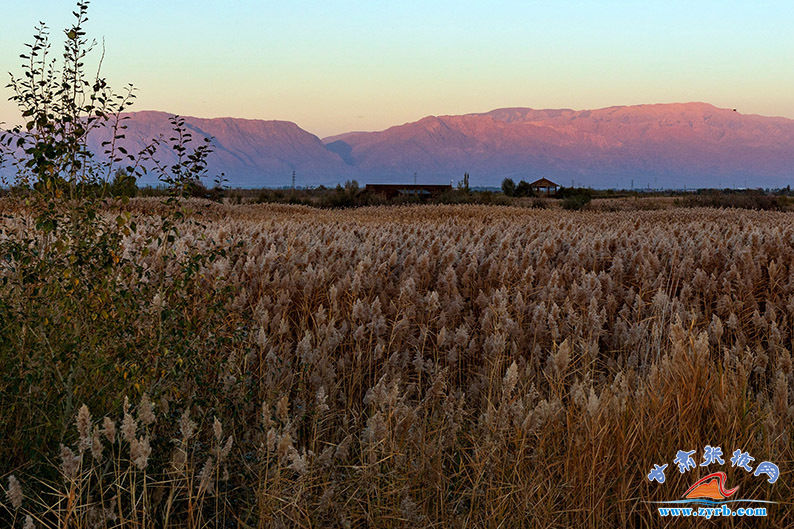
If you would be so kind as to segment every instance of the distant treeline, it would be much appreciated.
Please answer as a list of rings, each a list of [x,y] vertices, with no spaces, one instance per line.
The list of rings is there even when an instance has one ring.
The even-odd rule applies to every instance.
[[[535,193],[527,182],[522,180],[517,184],[507,177],[502,183],[501,192],[467,187],[463,185],[433,196],[405,195],[390,197],[368,191],[354,179],[332,187],[320,186],[308,188],[231,188],[219,185],[209,187],[197,180],[190,182],[185,191],[187,196],[231,203],[274,203],[293,204],[324,208],[346,208],[368,206],[428,203],[433,204],[465,204],[520,205],[526,207],[544,208],[555,202],[564,209],[577,210],[585,208],[593,199],[612,199],[648,197],[675,197],[673,205],[681,207],[714,207],[765,210],[788,210],[791,186],[777,189],[720,189],[708,188],[692,190],[620,190],[562,186],[548,195]],[[119,198],[167,196],[169,192],[166,186],[139,186],[135,177],[120,168],[111,181],[100,184],[79,184],[81,194]],[[23,194],[32,191],[19,186],[0,188],[0,197],[10,193]],[[66,195],[69,185],[57,178],[50,181],[50,185],[62,186]],[[32,184],[34,189],[41,184]]]
[[[427,203],[432,204],[475,204],[508,205],[511,201],[499,193],[486,190],[475,190],[462,186],[436,195],[426,196],[414,194],[407,194],[390,197],[367,190],[359,185],[357,181],[352,180],[333,187],[319,186],[315,188],[287,189],[229,190],[228,195],[232,201],[240,202],[247,200],[259,203],[281,203],[300,204],[324,208],[345,208],[367,206]]]

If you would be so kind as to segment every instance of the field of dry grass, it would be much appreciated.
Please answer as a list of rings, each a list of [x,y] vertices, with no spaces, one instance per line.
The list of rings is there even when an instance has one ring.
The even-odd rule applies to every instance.
[[[87,299],[2,335],[5,378],[1,380],[4,491],[18,490],[7,475],[22,483],[18,506],[11,494],[2,497],[9,519],[21,527],[27,514],[37,526],[100,527],[654,527],[663,525],[653,501],[677,499],[700,476],[722,469],[744,498],[774,501],[760,526],[793,527],[791,473],[794,451],[789,426],[794,416],[792,345],[794,333],[794,216],[786,213],[704,209],[615,212],[571,212],[483,206],[423,206],[322,210],[298,206],[192,204],[201,214],[180,225],[171,246],[156,246],[144,235],[159,224],[157,200],[134,200],[124,208],[138,228],[124,239],[121,259],[138,265],[148,298],[125,299],[111,311],[104,300]],[[23,314],[30,297],[10,258],[0,267],[0,293],[12,312]],[[723,447],[725,467],[678,472],[672,462],[678,450],[694,450],[699,464],[705,445]],[[729,465],[735,448],[779,465],[781,477],[775,484]],[[30,224],[23,211],[5,209],[0,239],[24,238]],[[51,333],[83,321],[87,330],[56,356]],[[103,317],[115,326],[111,339],[90,340]],[[33,374],[49,361],[59,366],[50,386]],[[647,480],[655,463],[669,464],[664,485]],[[28,430],[49,427],[59,434],[45,439]],[[179,289],[189,269],[192,290]],[[209,252],[213,258],[191,261],[190,256]],[[47,474],[46,458],[60,471]]]

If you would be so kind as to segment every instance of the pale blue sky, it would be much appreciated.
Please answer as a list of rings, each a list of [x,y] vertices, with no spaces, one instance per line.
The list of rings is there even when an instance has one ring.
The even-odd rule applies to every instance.
[[[227,116],[289,120],[320,136],[355,130],[375,130],[436,114],[480,112],[507,106],[590,108],[639,103],[704,101],[743,112],[794,117],[794,1],[635,1],[588,2],[574,1],[348,1],[158,0],[94,0],[89,9],[88,35],[106,40],[105,74],[114,87],[132,81],[139,89],[135,110],[153,109],[204,117]],[[62,28],[69,23],[73,2],[64,0],[5,1],[0,47],[3,70],[18,71],[18,58],[38,19],[47,22],[59,47]],[[0,107],[0,121],[14,121],[15,111],[6,88]]]

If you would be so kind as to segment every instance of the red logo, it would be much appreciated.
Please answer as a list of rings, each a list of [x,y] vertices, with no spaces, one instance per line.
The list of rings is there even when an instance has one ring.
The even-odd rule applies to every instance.
[[[684,494],[684,498],[689,499],[697,499],[702,498],[716,500],[724,500],[731,496],[738,490],[738,486],[729,490],[725,490],[725,484],[727,477],[724,472],[715,472],[702,478],[693,484]]]

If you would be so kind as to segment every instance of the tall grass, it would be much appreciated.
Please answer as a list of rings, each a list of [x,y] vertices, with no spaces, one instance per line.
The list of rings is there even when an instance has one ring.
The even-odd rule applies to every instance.
[[[0,522],[9,527],[95,528],[228,527],[636,527],[661,525],[651,501],[675,498],[706,469],[683,475],[671,470],[663,488],[645,478],[653,464],[671,460],[677,450],[721,445],[726,453],[738,448],[780,465],[784,478],[774,485],[726,466],[731,484],[753,498],[780,502],[763,521],[774,528],[794,525],[785,503],[790,500],[792,381],[794,221],[784,213],[706,210],[620,213],[545,211],[475,205],[375,207],[344,211],[318,210],[308,206],[226,205],[184,198],[206,172],[210,143],[192,148],[185,123],[174,116],[172,141],[156,140],[142,152],[169,187],[169,199],[118,200],[104,195],[115,164],[141,161],[114,148],[123,131],[121,114],[133,94],[113,95],[103,78],[85,78],[87,2],[80,1],[65,42],[62,70],[50,67],[48,29],[39,26],[22,75],[11,83],[28,125],[10,132],[16,179],[14,192],[0,200]],[[105,125],[112,133],[104,162],[87,149],[89,127]],[[154,148],[170,148],[172,163],[158,162]]]
[[[21,507],[3,503],[19,527],[28,513],[38,526],[104,527],[347,526],[629,527],[661,525],[650,501],[676,499],[706,468],[682,475],[670,466],[664,486],[646,480],[653,463],[671,462],[677,450],[719,445],[726,452],[738,448],[779,464],[784,475],[775,485],[732,468],[724,469],[746,497],[776,501],[765,523],[779,528],[793,524],[786,506],[792,491],[784,476],[793,456],[788,426],[794,414],[791,398],[791,244],[794,222],[784,213],[696,210],[683,212],[575,213],[466,206],[422,206],[323,211],[300,206],[230,206],[188,201],[192,211],[204,211],[200,223],[190,216],[177,225],[171,253],[151,249],[144,233],[160,225],[160,203],[141,199],[120,206],[139,229],[123,239],[124,257],[147,271],[146,296],[138,292],[114,317],[94,325],[130,340],[121,343],[85,340],[58,340],[70,327],[49,326],[28,313],[4,333],[3,442],[2,457],[26,494]],[[27,382],[29,374],[68,369],[80,383],[55,387]],[[20,211],[3,222],[5,238],[24,237],[28,229]],[[78,352],[70,363],[49,364],[48,356],[68,342]],[[31,293],[4,289],[2,299],[27,307]],[[35,429],[13,417],[34,401],[37,407],[24,416]],[[52,297],[51,311],[65,311],[59,297]],[[84,319],[91,322],[96,309],[85,306]],[[47,329],[47,340],[30,340]],[[116,437],[105,433],[115,423]]]

